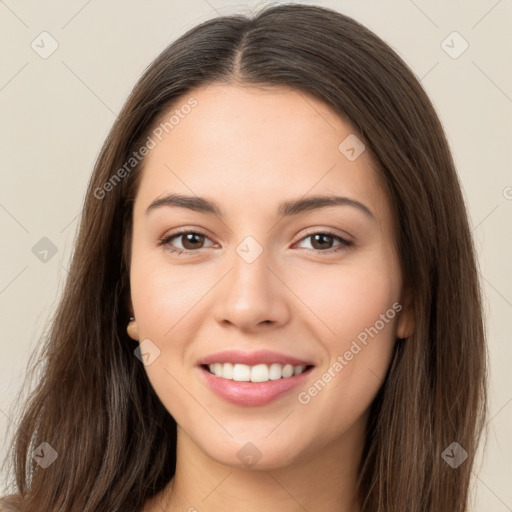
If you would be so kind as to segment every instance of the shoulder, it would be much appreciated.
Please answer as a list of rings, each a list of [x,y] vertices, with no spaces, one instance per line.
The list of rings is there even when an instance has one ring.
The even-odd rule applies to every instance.
[[[0,497],[0,512],[19,512],[21,503],[19,495],[7,495],[9,496]]]

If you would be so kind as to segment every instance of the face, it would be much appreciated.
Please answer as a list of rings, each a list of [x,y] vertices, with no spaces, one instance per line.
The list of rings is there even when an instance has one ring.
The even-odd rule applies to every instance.
[[[196,89],[172,108],[182,113],[171,129],[156,131],[155,146],[148,154],[134,205],[131,270],[131,301],[142,352],[146,354],[146,370],[154,390],[182,430],[204,455],[222,464],[241,467],[245,462],[244,455],[259,456],[258,467],[273,468],[300,461],[346,438],[355,425],[361,425],[389,367],[396,337],[406,337],[411,322],[402,299],[402,280],[394,244],[394,218],[372,158],[354,137],[354,129],[324,103],[295,90],[282,88],[257,89],[215,84]],[[210,374],[200,362],[217,360],[216,370],[227,377]],[[309,200],[319,196],[346,198],[333,204]],[[193,108],[181,108],[192,96],[198,104]],[[170,201],[170,194],[188,196],[190,200]],[[270,381],[254,382],[236,379],[268,380],[263,364],[270,369]],[[285,365],[298,375],[287,377]]]

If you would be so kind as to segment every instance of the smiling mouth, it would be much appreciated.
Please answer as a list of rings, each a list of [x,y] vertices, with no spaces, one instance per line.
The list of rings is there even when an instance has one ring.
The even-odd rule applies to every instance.
[[[249,382],[258,383],[284,379],[288,379],[306,372],[313,368],[313,365],[295,365],[287,364],[283,365],[279,363],[250,365],[235,363],[213,363],[211,364],[204,364],[200,366],[213,375],[222,379],[240,382]]]

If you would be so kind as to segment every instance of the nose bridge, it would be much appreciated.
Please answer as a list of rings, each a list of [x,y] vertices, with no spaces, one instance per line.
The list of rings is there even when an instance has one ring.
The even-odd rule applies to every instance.
[[[232,259],[233,270],[232,270],[230,291],[239,299],[253,302],[254,300],[268,303],[272,293],[273,285],[271,282],[271,273],[269,269],[270,256],[268,247],[264,247],[255,237],[249,235],[242,240],[235,248],[235,252]],[[253,303],[251,307],[256,307],[257,303]]]
[[[229,263],[231,269],[223,286],[219,288],[220,296],[216,302],[216,315],[218,321],[227,321],[245,328],[267,321],[282,321],[287,310],[285,305],[282,287],[271,269],[273,265],[270,250],[257,240],[252,236],[246,236],[235,248]]]

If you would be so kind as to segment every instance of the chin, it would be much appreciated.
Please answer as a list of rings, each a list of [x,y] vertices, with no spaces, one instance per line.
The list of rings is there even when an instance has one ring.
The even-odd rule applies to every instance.
[[[210,437],[199,444],[200,449],[210,458],[221,464],[238,469],[255,471],[262,470],[272,470],[284,467],[295,463],[301,451],[299,444],[292,439],[287,431],[278,435],[276,431],[268,435],[276,425],[262,433],[261,428],[258,432],[252,431],[248,432],[246,427],[244,435],[237,436],[232,432],[234,438],[222,435],[219,439]],[[300,444],[304,444],[304,438],[302,434]]]

